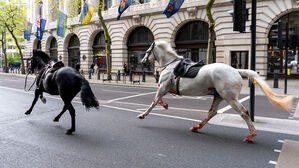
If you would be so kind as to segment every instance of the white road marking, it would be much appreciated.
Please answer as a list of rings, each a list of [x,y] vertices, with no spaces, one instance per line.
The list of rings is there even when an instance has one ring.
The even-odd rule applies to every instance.
[[[230,105],[227,106],[217,111],[217,113],[219,113],[220,114],[225,112],[232,108]],[[251,97],[249,96],[245,97],[244,98],[239,100],[240,104],[241,103],[249,99]]]
[[[169,107],[168,108],[168,109],[179,110],[188,111],[192,111],[205,112],[209,112],[206,110],[192,109],[183,108]],[[135,103],[125,102],[115,101],[115,103],[126,104],[132,105],[136,105],[140,106],[149,107],[150,105],[141,104]],[[139,110],[147,110],[145,109],[136,109]],[[160,108],[163,109],[165,108]],[[157,109],[156,107],[155,109]]]
[[[114,90],[102,89],[102,91],[112,92],[121,93],[135,94],[141,94],[137,92],[132,92],[120,91]]]
[[[269,163],[270,164],[276,165],[277,163],[277,161],[274,161],[270,160]]]
[[[132,98],[142,96],[157,93],[155,92],[148,92],[150,93],[145,93],[134,95],[123,97],[114,99],[108,100],[110,102],[120,100]]]
[[[281,150],[275,149],[274,148],[274,152],[281,153]]]
[[[201,122],[201,120],[198,120],[189,118],[174,116],[162,114],[154,113],[150,113],[150,115],[161,116],[171,118],[180,119],[188,121]],[[101,106],[109,108],[117,109],[119,110],[128,111],[136,113],[140,113],[138,114],[143,113],[137,110],[129,109],[125,108],[117,107],[106,105],[101,105]]]
[[[284,143],[284,140],[278,140],[279,143]]]

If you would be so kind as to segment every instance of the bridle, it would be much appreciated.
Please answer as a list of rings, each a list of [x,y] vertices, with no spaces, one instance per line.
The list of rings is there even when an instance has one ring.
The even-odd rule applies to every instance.
[[[180,59],[182,58],[176,58],[174,59],[173,60],[169,62],[164,65],[161,65],[157,68],[161,68],[162,70],[162,71],[169,65],[175,62]],[[153,42],[151,46],[150,52],[153,54],[154,58],[154,60],[158,60],[156,54],[155,56],[155,52],[153,50],[155,46],[155,42]],[[147,60],[148,62],[148,58],[146,58]]]

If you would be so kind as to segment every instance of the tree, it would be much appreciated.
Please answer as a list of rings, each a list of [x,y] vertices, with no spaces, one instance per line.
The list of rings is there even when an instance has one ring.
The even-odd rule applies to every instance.
[[[22,33],[24,29],[24,25],[23,22],[25,18],[26,14],[25,16],[26,9],[24,5],[23,7],[22,1],[18,0],[12,1],[13,2],[8,2],[1,0],[0,15],[0,27],[4,27],[9,32],[15,43],[17,47],[20,54],[21,62],[22,65],[21,70],[22,74],[25,74],[25,68],[23,60],[23,55],[21,49],[21,47],[19,43],[18,34]]]
[[[207,57],[207,62],[205,63],[210,64],[213,62],[213,52],[215,37],[214,38],[215,33],[214,28],[215,24],[215,20],[214,20],[212,15],[211,13],[211,9],[215,1],[216,0],[209,0],[209,1],[206,6],[206,10],[209,21],[209,38],[208,42]]]
[[[105,6],[104,2],[102,1],[104,0],[99,0],[98,15],[100,21],[102,25],[104,30],[105,42],[106,43],[105,50],[106,55],[107,71],[107,79],[110,80],[112,79],[111,75],[111,71],[112,67],[111,64],[112,59],[111,58],[111,39],[109,34],[108,29],[103,18],[102,14],[102,10]]]
[[[1,44],[2,52],[4,56],[4,67],[3,69],[5,73],[8,73],[8,69],[7,62],[8,64],[7,60],[6,45],[6,31],[4,27],[0,27],[0,40]]]

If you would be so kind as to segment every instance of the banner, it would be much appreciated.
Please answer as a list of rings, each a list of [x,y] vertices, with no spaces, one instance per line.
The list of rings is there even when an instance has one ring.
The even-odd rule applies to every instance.
[[[180,8],[184,1],[185,0],[170,0],[170,1],[166,8],[163,12],[163,15],[164,13],[167,17],[168,18],[170,17],[177,12]]]
[[[67,15],[66,15],[62,12],[58,10],[57,11],[57,35],[61,37],[64,37],[67,24]]]
[[[129,6],[135,2],[134,0],[121,0],[120,5],[118,11],[117,21],[118,20],[119,20],[121,15]]]
[[[46,20],[44,19],[40,19],[39,24],[39,26],[37,28],[37,38],[41,40],[42,40],[45,28],[46,24]]]
[[[25,38],[28,42],[30,39],[32,28],[32,23],[28,22],[27,23],[26,30],[24,32],[24,40]]]
[[[84,3],[83,9],[80,16],[79,22],[82,24],[88,24],[90,21],[92,17],[94,10],[95,9],[91,6],[90,6],[86,3]]]

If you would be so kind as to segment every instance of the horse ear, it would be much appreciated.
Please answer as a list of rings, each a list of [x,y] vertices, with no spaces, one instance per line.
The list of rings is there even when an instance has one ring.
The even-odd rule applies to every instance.
[[[33,54],[36,54],[37,52],[37,50],[35,49],[33,49]]]

